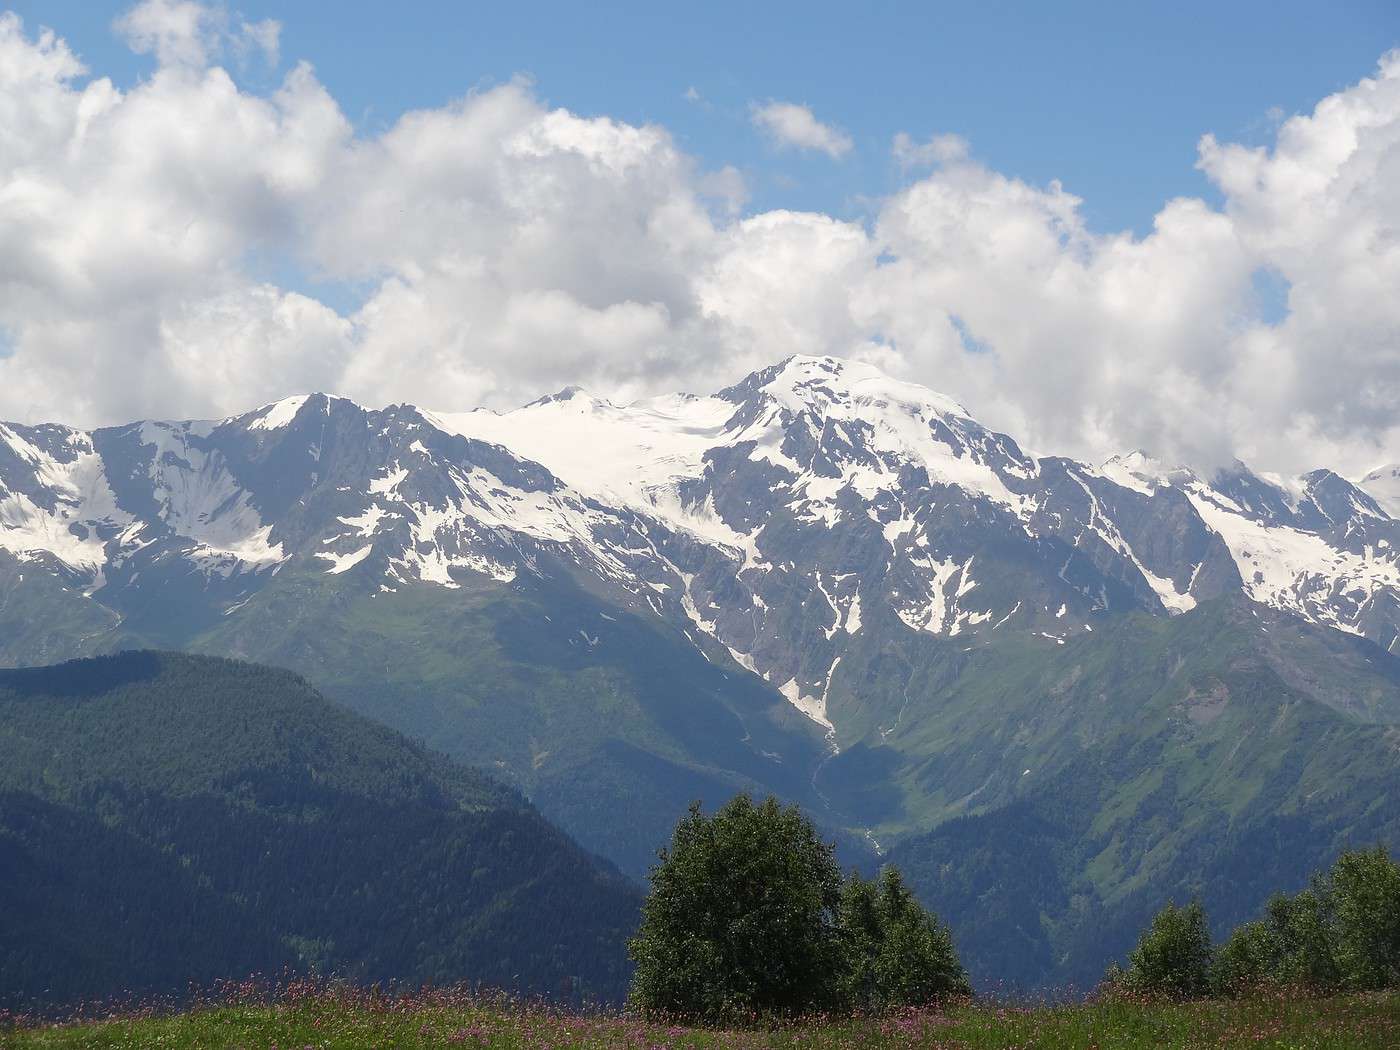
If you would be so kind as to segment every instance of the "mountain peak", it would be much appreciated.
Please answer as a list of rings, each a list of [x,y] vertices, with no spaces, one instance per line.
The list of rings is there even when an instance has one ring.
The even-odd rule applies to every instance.
[[[232,417],[228,420],[245,421],[246,428],[251,431],[275,431],[289,426],[306,411],[329,416],[333,403],[339,402],[360,407],[348,399],[318,392],[291,395],[262,406],[251,412]]]
[[[1374,499],[1391,517],[1400,518],[1400,463],[1393,463],[1378,467],[1366,474],[1359,483],[1359,487]]]
[[[792,412],[815,411],[824,414],[833,406],[876,405],[899,406],[907,410],[923,410],[923,414],[971,418],[966,409],[953,398],[925,386],[894,378],[871,363],[856,359],[827,356],[792,355],[776,364],[754,372],[738,383],[717,393],[717,397],[738,404],[751,404],[755,398],[771,400]]]
[[[1100,465],[1099,470],[1103,475],[1121,485],[1150,495],[1153,489],[1170,486],[1173,474],[1182,474],[1182,468],[1173,468],[1140,448],[1126,453],[1114,455]]]
[[[612,407],[612,402],[592,394],[581,386],[570,384],[551,394],[544,395],[526,404],[523,408],[535,408],[552,404],[569,404],[587,408]]]

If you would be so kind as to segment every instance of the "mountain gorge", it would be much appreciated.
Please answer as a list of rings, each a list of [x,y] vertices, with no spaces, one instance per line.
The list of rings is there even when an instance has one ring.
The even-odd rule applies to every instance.
[[[1202,890],[1246,912],[1258,902],[1221,872],[1276,855],[1301,877],[1339,843],[1395,836],[1400,820],[1391,784],[1400,728],[1400,526],[1383,471],[1360,486],[1324,469],[1293,480],[1262,476],[1241,464],[1208,478],[1134,452],[1097,465],[1029,453],[946,397],[847,360],[792,357],[711,396],[672,395],[620,406],[572,388],[508,413],[362,407],[340,398],[301,395],[224,421],[138,423],[88,432],[57,425],[0,425],[0,662],[31,665],[143,645],[239,657],[295,669],[334,699],[513,783],[583,843],[640,876],[689,799],[768,790],[804,804],[858,864],[888,852],[912,872],[926,900],[947,912],[985,975],[1008,944],[1026,944],[1015,978],[1028,984],[1090,974],[1150,896]],[[1205,842],[1238,843],[1202,863]],[[1011,849],[1036,860],[1019,872]]]

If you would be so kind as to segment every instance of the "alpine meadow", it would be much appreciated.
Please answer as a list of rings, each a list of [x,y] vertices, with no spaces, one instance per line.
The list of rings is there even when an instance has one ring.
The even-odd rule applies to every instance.
[[[76,1047],[1400,1047],[1400,196],[1400,12],[1376,2],[1130,11],[1088,3],[979,11],[948,4],[490,9],[479,5],[66,0],[0,11],[0,1047]]]

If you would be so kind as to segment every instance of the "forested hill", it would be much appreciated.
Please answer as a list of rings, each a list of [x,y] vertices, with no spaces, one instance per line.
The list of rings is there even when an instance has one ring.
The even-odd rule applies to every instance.
[[[0,1007],[32,1006],[123,994],[169,993],[219,978],[297,969],[369,980],[474,981],[541,993],[568,988],[598,997],[619,998],[626,986],[625,940],[636,924],[640,890],[558,831],[512,790],[328,702],[292,673],[228,660],[156,652],[132,652],[44,668],[0,671],[0,928]]]

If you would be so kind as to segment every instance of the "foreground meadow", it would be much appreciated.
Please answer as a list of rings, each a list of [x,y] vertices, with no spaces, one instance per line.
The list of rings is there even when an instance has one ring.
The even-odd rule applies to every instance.
[[[466,1047],[532,1050],[575,1048],[801,1048],[916,1047],[980,1050],[1003,1048],[1138,1050],[1256,1047],[1294,1050],[1400,1047],[1400,994],[1392,993],[1319,999],[1283,993],[1263,994],[1242,1000],[1171,1004],[1116,1002],[1018,1008],[979,1004],[955,1005],[941,1011],[908,1011],[891,1017],[806,1023],[764,1030],[707,1030],[668,1026],[615,1015],[584,1015],[443,991],[397,997],[323,992],[287,996],[276,1002],[211,1005],[168,1016],[142,1014],[109,1020],[44,1026],[16,1025],[0,1031],[0,1045],[9,1050],[62,1050],[164,1048],[171,1050],[346,1050]]]

